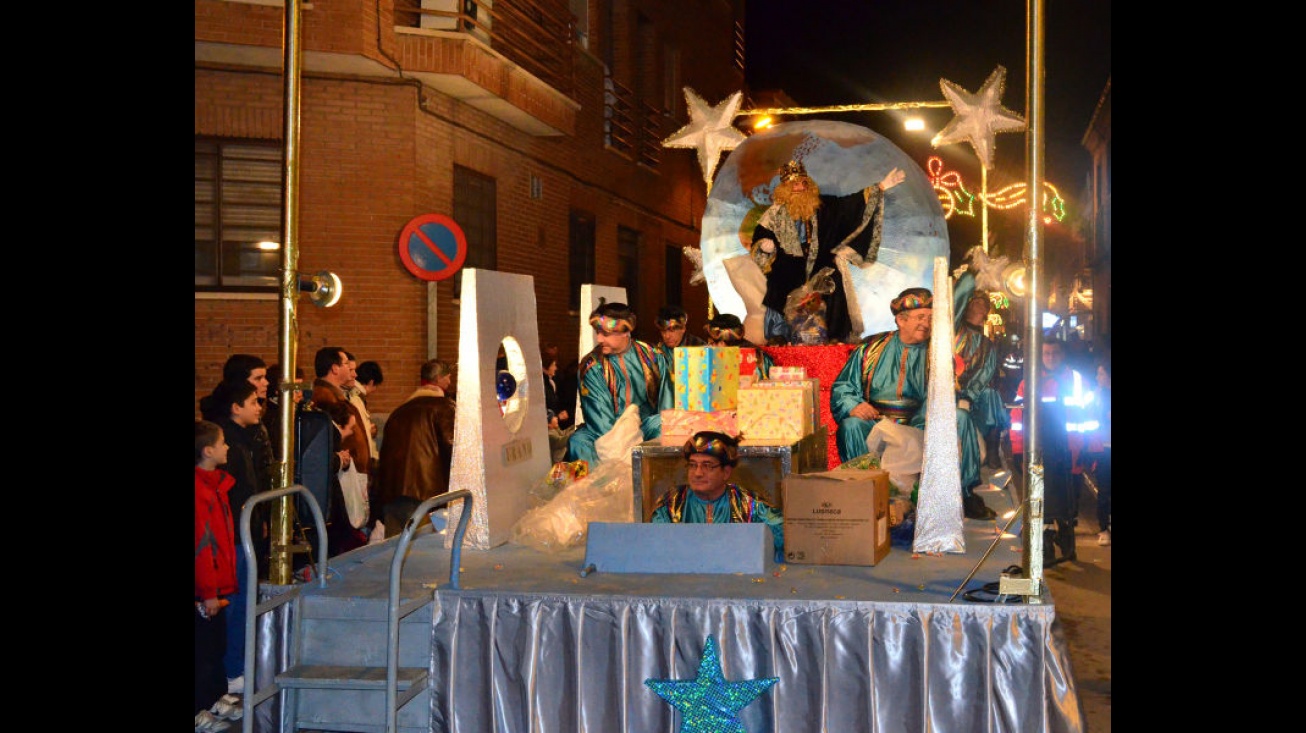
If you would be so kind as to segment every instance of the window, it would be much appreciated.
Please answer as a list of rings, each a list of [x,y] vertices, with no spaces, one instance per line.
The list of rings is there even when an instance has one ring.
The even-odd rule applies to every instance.
[[[570,214],[569,239],[569,282],[568,307],[573,312],[578,312],[580,307],[580,291],[583,284],[593,283],[595,276],[595,246],[596,228],[594,215],[588,212],[572,210]]]
[[[494,178],[481,174],[470,169],[454,165],[453,217],[464,233],[467,245],[467,253],[463,268],[497,269],[496,182]],[[454,277],[454,299],[460,298],[462,277]]]
[[[639,252],[642,235],[639,231],[619,225],[617,234],[618,254],[618,279],[617,286],[625,288],[627,296],[627,304],[634,311],[638,312],[640,300],[639,285]]]
[[[668,241],[665,253],[665,289],[664,304],[670,304],[683,305],[682,300],[683,295],[682,288],[682,269],[683,250],[673,242]]]
[[[277,292],[281,265],[282,183],[282,148],[279,142],[227,139],[197,138],[195,144],[195,287],[197,292]]]

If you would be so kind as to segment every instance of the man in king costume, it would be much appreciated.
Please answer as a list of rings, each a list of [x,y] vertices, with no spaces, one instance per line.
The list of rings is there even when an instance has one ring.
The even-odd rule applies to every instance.
[[[658,499],[651,519],[652,523],[764,523],[770,527],[773,539],[774,562],[784,562],[783,517],[781,511],[764,500],[751,490],[729,482],[733,468],[738,462],[738,440],[726,434],[713,431],[698,431],[682,447],[686,462],[688,483],[671,488]]]
[[[823,195],[800,161],[792,160],[780,169],[780,182],[773,194],[773,203],[762,215],[753,231],[751,255],[768,278],[763,303],[766,307],[765,334],[767,338],[779,336],[789,343],[793,341],[783,315],[788,296],[824,267],[837,270],[835,259],[840,250],[855,253],[864,261],[874,261],[880,245],[885,192],[905,179],[905,172],[895,167],[879,183],[843,196]],[[833,342],[849,342],[861,334],[851,334],[852,325],[842,277],[835,277],[835,291],[826,298],[824,317],[829,339]]]
[[[904,290],[889,305],[899,330],[869,335],[851,353],[831,388],[830,409],[837,426],[836,442],[841,463],[869,452],[867,440],[876,422],[884,418],[924,430],[926,414],[925,404],[928,393],[928,350],[930,338],[933,299],[930,289],[916,287]],[[960,408],[957,412],[957,432],[962,444],[960,464],[964,514],[967,518],[993,519],[996,515],[973,490],[980,482],[976,432],[968,411]]]
[[[659,437],[661,433],[661,410],[673,408],[674,386],[669,365],[653,346],[633,338],[636,316],[625,303],[602,303],[591,315],[589,321],[595,332],[596,345],[578,364],[579,397],[584,421],[571,435],[564,461],[586,460],[592,467],[600,461],[594,442],[612,429],[618,419],[630,404],[638,405],[645,440]]]

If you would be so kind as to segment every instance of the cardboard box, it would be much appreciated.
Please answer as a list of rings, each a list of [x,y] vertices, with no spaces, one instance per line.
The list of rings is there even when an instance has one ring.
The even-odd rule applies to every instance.
[[[800,382],[764,382],[739,389],[737,395],[736,421],[740,431],[745,437],[754,439],[796,441],[813,431],[811,393],[808,385]]]
[[[838,470],[816,473],[787,475],[782,480],[785,550],[785,561],[796,564],[849,565],[873,566],[885,558],[890,550],[889,482],[887,472],[877,469],[862,470]]]
[[[670,437],[675,436],[687,438],[700,431],[717,431],[733,436],[738,434],[736,410],[725,410],[708,412],[674,409],[661,410],[661,435]]]
[[[736,409],[737,405],[737,392],[740,380],[740,347],[675,347],[674,352],[674,409],[708,412]]]

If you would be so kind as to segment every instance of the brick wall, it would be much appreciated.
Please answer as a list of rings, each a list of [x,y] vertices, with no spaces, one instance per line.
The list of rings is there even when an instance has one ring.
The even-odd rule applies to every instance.
[[[498,269],[534,277],[539,342],[557,344],[563,365],[576,358],[578,330],[586,315],[568,313],[568,217],[572,207],[590,211],[597,217],[596,283],[617,283],[616,231],[622,225],[643,232],[638,337],[650,341],[657,338],[651,323],[663,301],[664,247],[697,245],[706,193],[693,151],[667,150],[657,171],[647,170],[604,148],[602,140],[602,64],[582,51],[576,55],[576,98],[580,105],[573,136],[531,137],[484,113],[399,76],[366,79],[306,71],[301,80],[299,236],[299,271],[307,274],[329,268],[342,278],[345,296],[333,309],[316,308],[306,297],[297,301],[298,335],[297,363],[312,379],[314,351],[325,345],[341,345],[362,360],[378,360],[385,373],[385,384],[368,399],[376,412],[389,412],[418,384],[417,369],[428,356],[428,284],[406,271],[397,251],[397,235],[412,217],[428,213],[452,214],[453,166],[461,165],[496,179]],[[282,134],[282,80],[277,71],[196,65],[195,134],[279,140]],[[259,354],[270,364],[278,361],[279,300],[195,300],[195,357],[196,401],[218,381],[225,357],[236,352]],[[306,48],[317,42],[337,49],[365,41],[376,28],[372,2],[316,5],[305,28]],[[196,40],[236,40],[246,31],[235,22],[213,20],[214,6],[233,6],[260,40],[275,24],[279,43],[281,8],[197,0]],[[453,301],[452,279],[436,283],[436,334],[434,354],[456,361],[461,306]],[[709,40],[729,47],[729,18],[707,24],[681,24],[659,32],[679,34],[682,48]],[[687,285],[693,266],[683,262],[683,304],[691,314],[691,328],[702,330],[708,302],[706,287]],[[685,84],[699,88],[727,87],[732,66],[720,70],[685,67]],[[542,181],[542,198],[530,199],[531,175]],[[382,0],[383,23],[389,23],[391,4]],[[699,5],[686,1],[671,4],[692,9]],[[671,120],[672,130],[688,121]]]

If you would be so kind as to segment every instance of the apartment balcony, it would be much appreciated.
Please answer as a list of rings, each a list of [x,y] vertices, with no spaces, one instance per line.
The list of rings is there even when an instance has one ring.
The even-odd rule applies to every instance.
[[[573,135],[579,104],[575,101],[573,24],[567,0],[336,0],[301,5],[302,70],[304,74],[322,73],[394,78],[416,78],[428,87],[486,113],[526,133],[538,136]],[[196,0],[196,63],[281,68],[283,59],[282,40],[284,0]]]

